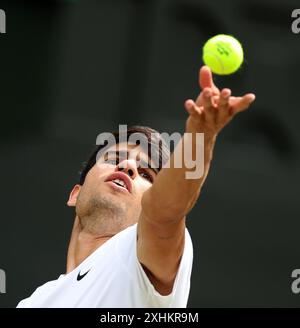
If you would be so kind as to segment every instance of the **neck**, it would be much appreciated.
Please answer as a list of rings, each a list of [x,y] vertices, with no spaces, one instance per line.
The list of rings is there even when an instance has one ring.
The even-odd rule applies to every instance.
[[[68,273],[75,269],[82,262],[99,247],[103,244],[113,236],[112,234],[108,235],[95,234],[85,230],[82,225],[78,216],[76,216],[74,224],[68,249],[67,260],[67,264],[66,273]]]

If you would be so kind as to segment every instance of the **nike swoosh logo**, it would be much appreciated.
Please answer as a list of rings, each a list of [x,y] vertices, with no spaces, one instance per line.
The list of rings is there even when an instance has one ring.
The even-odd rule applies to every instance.
[[[77,278],[77,281],[79,281],[85,277],[89,272],[90,270],[87,271],[87,272],[82,275],[80,273],[79,271]]]

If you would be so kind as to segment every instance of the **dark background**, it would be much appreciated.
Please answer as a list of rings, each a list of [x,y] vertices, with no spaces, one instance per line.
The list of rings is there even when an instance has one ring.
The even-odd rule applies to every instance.
[[[75,211],[65,206],[70,190],[77,181],[77,174],[95,142],[98,133],[118,129],[119,124],[137,123],[155,128],[162,132],[183,132],[187,115],[183,107],[184,100],[198,95],[198,70],[202,63],[202,46],[209,37],[219,33],[233,34],[243,43],[246,60],[240,71],[228,77],[215,77],[216,85],[230,87],[237,96],[250,91],[256,94],[257,100],[250,110],[236,118],[221,134],[216,147],[213,165],[199,201],[188,218],[188,227],[194,243],[194,260],[189,307],[299,307],[300,296],[291,292],[291,272],[300,267],[299,175],[300,109],[299,81],[300,75],[300,34],[293,34],[291,30],[293,8],[299,8],[299,1],[266,0],[246,1],[179,0],[141,1],[126,0],[62,1],[0,1],[0,8],[7,12],[7,34],[0,34],[0,85],[1,117],[0,142],[1,158],[0,177],[1,185],[0,268],[7,272],[7,294],[0,294],[0,307],[15,307],[20,300],[28,296],[40,285],[59,276],[65,269],[66,253]]]

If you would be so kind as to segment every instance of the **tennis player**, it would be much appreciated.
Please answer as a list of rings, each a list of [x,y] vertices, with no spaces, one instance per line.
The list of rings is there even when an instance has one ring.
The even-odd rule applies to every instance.
[[[254,94],[247,94],[242,97],[231,96],[231,90],[226,88],[220,91],[214,84],[209,67],[203,66],[199,73],[199,85],[202,90],[196,100],[186,100],[185,108],[189,114],[185,126],[185,133],[194,137],[198,133],[204,133],[204,169],[202,175],[196,179],[186,179],[186,173],[192,170],[184,165],[180,169],[174,166],[174,152],[169,156],[167,147],[162,143],[150,153],[146,151],[139,145],[120,142],[120,135],[116,134],[116,146],[107,160],[107,154],[101,154],[101,146],[97,146],[81,173],[80,180],[72,190],[67,204],[75,208],[75,219],[68,249],[66,271],[55,280],[48,282],[40,287],[30,296],[19,303],[17,307],[105,307],[109,308],[130,307],[186,307],[189,294],[193,255],[192,242],[186,226],[186,217],[196,203],[209,169],[217,136],[236,114],[248,108],[255,98]],[[128,136],[138,132],[144,134],[150,145],[154,143],[149,137],[154,130],[146,127],[138,126],[128,129]],[[151,164],[154,155],[159,157],[160,166],[154,169]],[[191,157],[197,152],[197,143],[193,141]],[[149,165],[141,165],[142,161]],[[169,166],[163,167],[168,162]]]

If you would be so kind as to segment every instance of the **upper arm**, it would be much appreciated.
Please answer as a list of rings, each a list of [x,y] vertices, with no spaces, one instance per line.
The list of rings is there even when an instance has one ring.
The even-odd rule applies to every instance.
[[[145,194],[142,203],[142,211],[138,223],[138,231],[137,252],[138,258],[144,269],[148,277],[158,292],[164,295],[169,294],[172,290],[184,248],[185,240],[185,218],[179,214],[169,218],[165,217],[166,211],[161,211],[151,204],[151,187]],[[175,214],[170,212],[170,216]],[[163,213],[164,217],[159,217]]]

